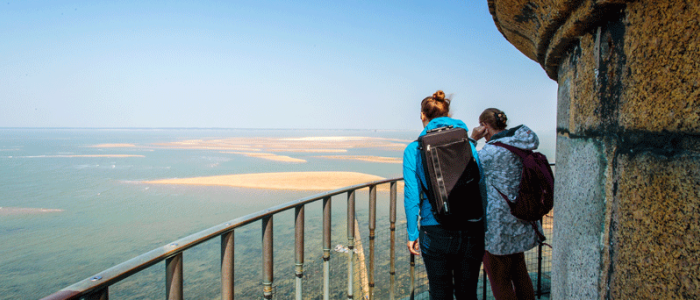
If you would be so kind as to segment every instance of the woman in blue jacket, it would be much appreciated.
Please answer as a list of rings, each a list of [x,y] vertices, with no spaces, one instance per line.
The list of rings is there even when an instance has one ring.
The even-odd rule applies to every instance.
[[[421,184],[426,182],[419,150],[418,142],[414,141],[405,148],[403,159],[403,174],[405,183],[404,194],[404,204],[407,222],[408,240],[407,245],[410,252],[415,255],[422,255],[429,282],[429,292],[431,300],[453,299],[453,295],[458,299],[477,299],[476,292],[480,268],[484,251],[485,218],[470,220],[465,220],[463,228],[455,229],[448,229],[438,223],[432,213],[430,203],[421,192]],[[450,100],[445,98],[445,93],[439,90],[430,97],[426,97],[421,103],[421,120],[425,128],[419,136],[425,135],[428,130],[446,126],[460,127],[468,130],[464,122],[449,117],[449,108]],[[481,169],[477,152],[472,143],[471,148],[472,154]],[[420,215],[420,232],[417,228]],[[484,185],[480,183],[483,194]]]

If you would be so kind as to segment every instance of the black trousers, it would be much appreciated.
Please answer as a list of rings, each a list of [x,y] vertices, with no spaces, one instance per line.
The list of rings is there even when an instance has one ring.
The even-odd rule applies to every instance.
[[[421,226],[419,238],[422,256],[429,281],[429,294],[431,300],[452,300],[454,296],[458,300],[477,300],[477,287],[480,269],[484,252],[484,230],[482,221],[475,223],[470,223],[466,230],[448,230],[439,225],[433,226]]]

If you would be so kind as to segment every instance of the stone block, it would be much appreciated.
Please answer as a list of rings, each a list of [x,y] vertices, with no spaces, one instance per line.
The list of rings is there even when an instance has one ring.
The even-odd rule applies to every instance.
[[[609,283],[611,299],[700,299],[700,154],[689,152],[669,157],[647,152],[643,153],[621,154],[617,159],[616,181],[617,185],[615,195],[617,204],[612,218],[612,226],[615,230],[610,241],[612,250]]]
[[[700,1],[637,1],[629,4],[627,8],[625,43],[624,49],[627,62],[627,74],[624,84],[625,101],[621,107],[620,125],[628,129],[652,131],[689,132],[700,133],[700,59]]]
[[[603,234],[606,202],[607,160],[604,155],[604,146],[594,139],[572,138],[560,134],[557,139],[557,167],[555,183],[554,230],[553,261],[552,266],[553,294],[566,299],[598,299],[598,283],[600,279],[601,256],[602,250],[601,238]]]

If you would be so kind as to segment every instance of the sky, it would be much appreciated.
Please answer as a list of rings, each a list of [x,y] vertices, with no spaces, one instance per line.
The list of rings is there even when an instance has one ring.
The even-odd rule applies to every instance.
[[[547,77],[538,63],[531,61],[505,40],[494,24],[485,0],[437,1],[34,1],[3,0],[0,8],[0,127],[177,128],[251,128],[421,130],[420,101],[440,89],[452,97],[452,116],[463,120],[471,128],[478,125],[478,115],[489,106],[501,109],[508,115],[510,125],[525,124],[536,130],[555,130],[557,83]]]

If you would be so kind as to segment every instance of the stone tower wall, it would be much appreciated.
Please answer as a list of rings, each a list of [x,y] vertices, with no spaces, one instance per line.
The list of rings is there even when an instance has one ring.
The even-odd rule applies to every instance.
[[[504,36],[528,57],[539,62],[550,77],[559,83],[558,99],[554,242],[552,274],[552,299],[698,299],[700,293],[700,1],[604,1],[542,1],[490,0],[489,4],[495,23]]]

